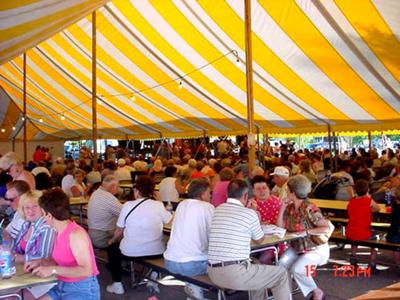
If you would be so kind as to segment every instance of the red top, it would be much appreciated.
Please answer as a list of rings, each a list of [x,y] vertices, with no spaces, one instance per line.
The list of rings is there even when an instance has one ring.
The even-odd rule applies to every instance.
[[[263,201],[261,201],[255,198],[257,205],[257,209],[260,213],[261,217],[261,222],[265,222],[269,224],[276,224],[277,217],[281,206],[282,205],[281,201],[278,197],[271,195],[267,200]]]
[[[372,219],[371,196],[363,196],[361,197],[355,197],[350,200],[347,206],[347,211],[349,219],[348,225],[346,227],[346,238],[353,240],[364,240],[368,239],[372,236],[371,225]]]
[[[193,179],[202,178],[206,176],[205,174],[199,171],[196,171],[196,170],[192,172],[191,177]]]
[[[231,181],[220,181],[215,184],[212,195],[211,204],[215,206],[213,207],[217,207],[222,204],[226,202],[228,197],[227,196],[227,188],[230,182]]]
[[[20,241],[20,247],[23,251],[25,254],[27,243],[27,241],[22,238]]]
[[[43,161],[45,157],[45,155],[42,151],[41,149],[37,150],[33,153],[33,162],[38,163],[36,162]]]

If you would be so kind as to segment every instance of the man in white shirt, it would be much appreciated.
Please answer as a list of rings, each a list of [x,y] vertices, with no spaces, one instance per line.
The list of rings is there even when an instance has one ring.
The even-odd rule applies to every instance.
[[[288,300],[292,299],[289,281],[288,273],[283,267],[277,266],[254,264],[250,262],[250,242],[261,243],[265,237],[261,227],[258,215],[253,209],[249,208],[248,189],[247,185],[243,180],[235,179],[230,182],[228,186],[228,197],[227,202],[217,207],[214,213],[209,238],[208,261],[208,273],[211,280],[220,287],[236,290],[250,291],[249,296],[249,300],[263,300],[267,298],[267,289],[272,289],[274,299],[281,300]]]
[[[289,179],[290,173],[288,169],[286,167],[282,166],[277,166],[279,167],[275,167],[274,172],[269,175],[273,175],[273,181],[275,185],[271,191],[271,194],[280,198],[280,199],[284,199],[287,197],[288,191],[287,183]]]
[[[126,164],[126,160],[122,158],[118,159],[118,169],[116,170],[114,174],[120,182],[121,181],[125,180],[130,181],[131,179],[131,171],[132,173],[135,169]]]
[[[62,178],[61,185],[62,190],[68,195],[69,192],[74,183],[74,178],[72,174],[73,174],[75,169],[74,165],[70,165],[72,164],[68,165],[65,171],[66,173],[66,175]]]
[[[340,171],[332,174],[331,176],[334,177],[342,179],[342,180],[338,185],[336,194],[335,199],[338,200],[350,200],[353,196],[353,192],[354,180],[351,174],[350,175],[351,170],[351,166],[350,162],[346,161],[342,161],[340,165]]]
[[[189,199],[184,200],[178,205],[172,226],[171,235],[164,255],[166,268],[171,272],[187,276],[196,276],[206,274],[207,270],[207,262],[208,236],[214,210],[214,206],[209,203],[210,199],[210,189],[209,182],[204,178],[192,180],[187,191]],[[188,283],[185,289],[187,293],[197,299],[204,299],[202,288]]]
[[[39,161],[38,164],[38,166],[33,169],[32,169],[31,173],[35,176],[36,176],[41,173],[46,173],[50,178],[51,176],[50,171],[45,167],[45,163],[43,161]]]

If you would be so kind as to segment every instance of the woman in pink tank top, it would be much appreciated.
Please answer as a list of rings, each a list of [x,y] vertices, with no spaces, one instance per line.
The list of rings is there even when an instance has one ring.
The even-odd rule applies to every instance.
[[[56,230],[57,234],[52,254],[52,259],[33,261],[26,265],[26,269],[36,275],[42,277],[48,277],[56,274],[58,281],[57,285],[49,291],[47,295],[52,299],[60,299],[67,300],[71,299],[94,300],[100,299],[100,289],[97,279],[98,271],[91,241],[86,231],[69,218],[69,201],[68,197],[61,189],[57,188],[48,191],[43,194],[39,200],[39,204],[45,212],[45,216],[46,222]]]

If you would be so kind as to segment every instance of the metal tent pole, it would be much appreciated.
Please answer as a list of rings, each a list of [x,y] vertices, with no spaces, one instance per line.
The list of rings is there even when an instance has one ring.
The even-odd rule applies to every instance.
[[[27,99],[26,98],[27,94],[26,89],[26,53],[24,53],[23,56],[23,148],[24,160],[26,164],[27,162],[27,126],[26,102]]]
[[[93,161],[95,165],[98,159],[97,146],[98,133],[97,128],[97,90],[97,67],[96,69],[97,61],[97,54],[96,49],[97,45],[96,24],[96,11],[93,11],[92,14],[92,131],[93,153]]]
[[[332,171],[332,147],[331,143],[332,145],[331,132],[331,128],[329,123],[328,125],[328,141],[329,145],[330,159],[330,168]]]
[[[245,0],[245,37],[246,59],[246,76],[247,98],[247,109],[248,131],[248,153],[249,159],[248,163],[250,172],[254,169],[255,165],[255,150],[254,127],[254,114],[253,91],[253,78],[252,55],[252,41],[251,36],[252,32],[251,27],[251,0]]]

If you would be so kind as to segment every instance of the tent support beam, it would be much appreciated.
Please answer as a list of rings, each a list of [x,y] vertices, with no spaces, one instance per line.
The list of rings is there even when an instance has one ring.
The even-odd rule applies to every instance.
[[[247,110],[248,132],[248,137],[247,141],[249,150],[248,151],[249,160],[248,163],[250,172],[254,169],[255,165],[255,150],[254,127],[254,114],[253,91],[253,77],[252,56],[251,21],[251,0],[245,0],[245,38],[246,60],[246,76],[247,98]]]
[[[332,170],[332,144],[331,131],[331,127],[329,123],[328,125],[328,141],[329,145],[330,159],[330,169]]]
[[[92,12],[92,132],[93,154],[93,161],[96,165],[98,156],[97,151],[97,141],[98,137],[97,126],[97,100],[96,102],[97,94],[97,71],[96,67],[97,63],[97,54],[96,49],[97,45],[96,26],[96,10]]]
[[[372,146],[371,131],[368,131],[368,141],[369,153],[371,153],[372,147]]]
[[[24,52],[23,57],[23,146],[24,160],[26,164],[27,162],[27,126],[26,121],[27,123],[26,108],[26,97],[27,93],[26,88],[26,52]]]
[[[334,161],[334,171],[337,172],[338,170],[338,157],[337,144],[336,140],[337,142],[337,136],[335,132],[332,132],[333,138],[333,150],[335,154]]]

